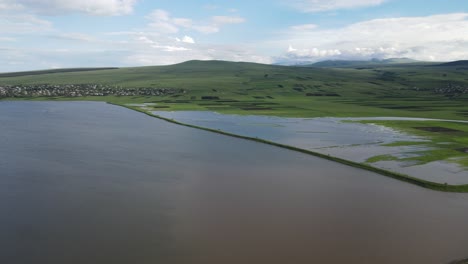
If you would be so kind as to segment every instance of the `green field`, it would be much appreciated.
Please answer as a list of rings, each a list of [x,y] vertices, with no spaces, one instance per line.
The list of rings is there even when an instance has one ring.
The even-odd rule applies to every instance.
[[[468,118],[468,94],[460,92],[460,88],[468,90],[468,69],[457,66],[446,67],[411,64],[374,65],[369,67],[343,68],[292,67],[217,61],[191,61],[182,64],[163,66],[63,72],[35,74],[28,72],[21,76],[8,77],[0,75],[0,85],[77,84],[102,84],[118,87],[145,88],[169,88],[184,89],[185,93],[162,97],[124,96],[120,97],[40,98],[50,100],[97,100],[123,104],[128,103],[157,102],[159,110],[210,110],[226,113],[273,115],[291,117],[346,116],[398,116],[455,119],[463,120]],[[207,96],[215,99],[202,99]]]

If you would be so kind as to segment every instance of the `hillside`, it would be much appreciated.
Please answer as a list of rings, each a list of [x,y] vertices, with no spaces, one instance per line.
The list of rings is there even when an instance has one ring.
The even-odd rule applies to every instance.
[[[61,100],[99,100],[120,103],[156,102],[161,109],[180,109],[209,110],[245,114],[249,113],[286,116],[399,116],[436,117],[458,119],[468,119],[468,72],[455,69],[451,67],[427,67],[410,64],[380,65],[364,68],[294,67],[238,62],[214,61],[190,61],[174,65],[65,72],[44,72],[40,74],[9,77],[0,75],[0,85],[4,90],[18,85],[14,98]],[[64,90],[71,89],[66,98],[50,91],[54,86]],[[30,98],[28,91],[37,91],[48,96]],[[99,87],[99,96],[90,96],[92,87]],[[108,89],[119,89],[113,94]],[[87,93],[81,93],[79,89],[86,89]]]
[[[109,67],[105,68],[75,68],[55,69],[48,70],[28,71],[18,72],[4,73],[0,73],[0,77],[15,77],[33,75],[39,75],[48,74],[59,73],[72,72],[93,71],[102,70],[117,69],[119,68],[113,67]]]
[[[468,67],[468,60],[458,60],[460,61],[456,61],[445,63],[439,64],[435,66],[448,67],[456,66],[461,67]]]

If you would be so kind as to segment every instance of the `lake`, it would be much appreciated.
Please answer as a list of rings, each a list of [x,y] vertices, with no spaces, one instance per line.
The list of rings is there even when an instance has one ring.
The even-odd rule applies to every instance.
[[[65,263],[164,264],[298,263],[413,263],[438,264],[468,257],[468,195],[431,191],[373,173],[281,148],[176,125],[124,108],[97,102],[0,102],[0,263],[16,264],[31,263],[61,264]]]

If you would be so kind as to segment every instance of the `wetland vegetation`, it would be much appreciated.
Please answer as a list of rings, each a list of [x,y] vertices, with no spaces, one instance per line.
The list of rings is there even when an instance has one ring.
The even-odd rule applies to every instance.
[[[360,122],[377,124],[394,128],[411,134],[418,135],[427,139],[426,141],[422,142],[406,141],[396,142],[388,144],[384,144],[384,146],[405,146],[414,145],[425,146],[430,149],[414,153],[418,155],[411,157],[400,158],[393,156],[380,156],[371,158],[368,162],[374,162],[382,160],[396,160],[412,162],[419,164],[424,164],[441,160],[450,160],[468,168],[468,140],[468,123],[462,123],[442,121],[406,121],[408,120],[386,121],[379,120],[377,121],[360,121]]]

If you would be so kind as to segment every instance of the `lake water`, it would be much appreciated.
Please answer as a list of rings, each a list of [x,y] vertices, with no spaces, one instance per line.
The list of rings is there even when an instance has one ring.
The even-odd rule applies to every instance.
[[[468,195],[431,191],[376,174],[280,148],[171,124],[121,107],[91,102],[0,102],[0,263],[17,264],[41,263],[56,264],[99,264],[103,263],[124,264],[170,264],[293,263],[297,264],[324,263],[445,263],[468,256]]]
[[[185,123],[224,131],[240,135],[259,138],[321,153],[357,162],[363,162],[372,157],[380,155],[390,155],[398,157],[409,157],[417,155],[416,152],[429,149],[423,145],[386,147],[381,145],[401,141],[427,141],[427,139],[399,132],[390,128],[378,125],[344,121],[373,120],[417,120],[421,121],[430,119],[416,118],[387,117],[369,118],[288,118],[270,116],[252,115],[245,116],[237,115],[229,115],[206,111],[178,111],[174,112],[162,111],[155,111],[154,114],[179,121]],[[384,161],[371,164],[374,166],[435,182],[453,184],[468,184],[468,170],[454,163],[439,161],[423,164],[411,164],[407,162],[393,161]],[[455,121],[467,123],[467,121]]]

